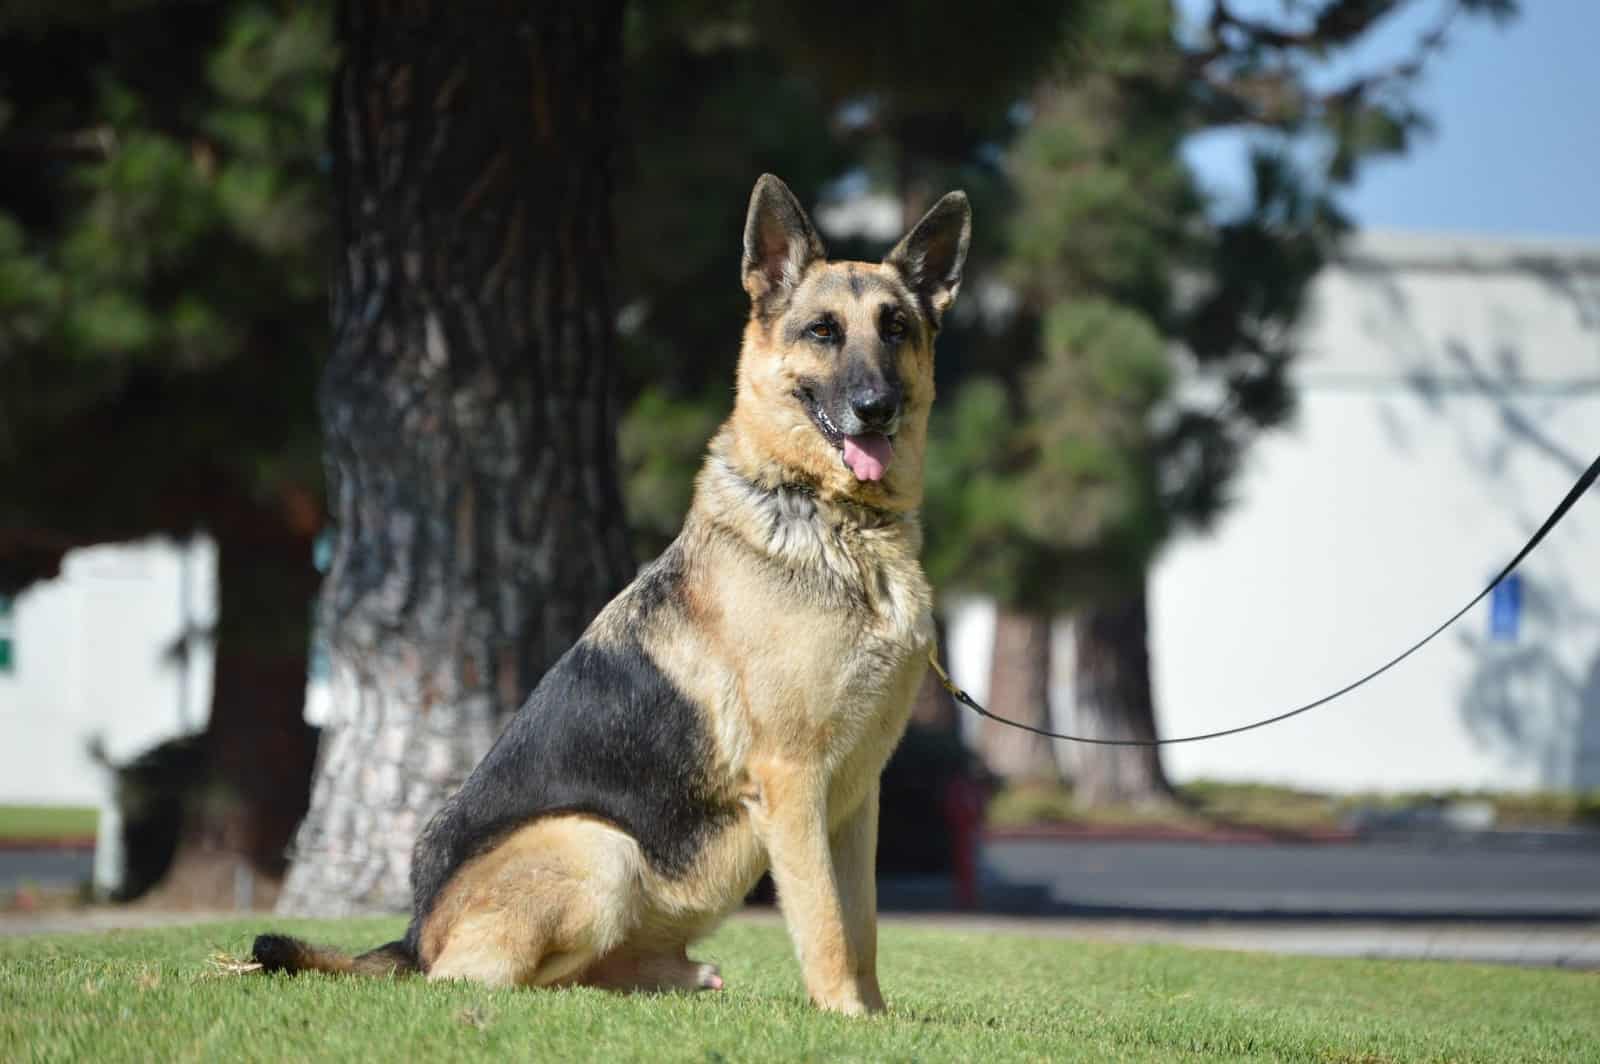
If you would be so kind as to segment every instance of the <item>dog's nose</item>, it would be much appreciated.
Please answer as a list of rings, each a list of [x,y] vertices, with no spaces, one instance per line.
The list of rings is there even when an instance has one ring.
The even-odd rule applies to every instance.
[[[900,388],[886,385],[874,388],[862,388],[852,391],[850,398],[851,409],[858,419],[868,428],[882,428],[891,422],[898,413],[901,400]]]

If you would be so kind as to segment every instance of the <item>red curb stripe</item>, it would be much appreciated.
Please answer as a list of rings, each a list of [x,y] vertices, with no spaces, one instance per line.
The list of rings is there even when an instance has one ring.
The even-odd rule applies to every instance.
[[[1283,844],[1346,844],[1358,841],[1358,832],[1339,829],[1296,830],[1274,831],[1263,829],[1189,829],[1153,826],[1101,826],[1061,824],[989,828],[984,833],[985,840],[1134,841],[1165,841],[1211,843]]]
[[[0,837],[0,851],[55,850],[93,850],[97,844],[94,836],[72,836],[70,837],[46,837],[40,838],[18,837]]]

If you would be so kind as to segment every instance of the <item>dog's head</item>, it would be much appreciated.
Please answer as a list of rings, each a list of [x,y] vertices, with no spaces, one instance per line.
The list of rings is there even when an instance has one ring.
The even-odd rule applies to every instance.
[[[910,509],[919,505],[928,413],[933,399],[933,346],[941,318],[957,294],[970,238],[970,208],[964,192],[947,193],[879,263],[829,262],[814,227],[787,185],[769,173],[758,180],[751,197],[744,234],[743,283],[752,301],[739,366],[739,388],[733,420],[745,459],[771,478],[806,480],[827,494],[847,497],[881,508]]]

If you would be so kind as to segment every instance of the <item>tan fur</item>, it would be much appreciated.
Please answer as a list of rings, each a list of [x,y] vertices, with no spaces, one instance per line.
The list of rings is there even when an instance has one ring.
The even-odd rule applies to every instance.
[[[810,262],[798,257],[773,271],[788,295],[780,313],[753,313],[744,333],[734,411],[712,442],[679,543],[687,566],[684,593],[635,631],[629,589],[600,613],[584,638],[608,643],[634,637],[661,672],[703,713],[714,747],[710,776],[739,814],[701,847],[688,872],[668,876],[650,867],[635,840],[609,824],[578,816],[552,816],[523,825],[457,871],[422,926],[420,961],[430,978],[467,978],[495,985],[549,985],[572,982],[615,987],[703,987],[720,984],[711,968],[688,960],[684,946],[712,930],[770,867],[811,998],[824,1007],[851,1014],[883,1009],[876,971],[875,855],[879,774],[904,730],[932,638],[931,593],[919,564],[922,466],[933,387],[933,323],[922,319],[895,355],[905,395],[888,474],[879,482],[857,481],[794,397],[799,381],[827,377],[836,365],[818,345],[783,341],[795,324],[824,307],[851,328],[871,329],[884,292],[917,305],[900,272],[886,264]],[[746,274],[751,294],[768,297],[772,284]]]
[[[895,458],[884,483],[857,483],[790,396],[799,378],[824,375],[833,372],[827,352],[812,345],[784,345],[781,341],[781,324],[809,318],[819,305],[851,307],[849,325],[859,330],[872,328],[872,301],[838,294],[849,291],[850,272],[871,279],[910,300],[903,282],[895,271],[882,265],[853,262],[815,263],[800,284],[787,312],[777,322],[765,323],[753,315],[744,332],[734,413],[718,440],[727,440],[730,461],[759,484],[791,483],[797,473],[813,479],[820,493],[904,514],[920,505],[928,412],[934,399],[932,342],[904,344],[899,357],[900,375],[907,389],[905,413],[895,443]]]
[[[495,847],[469,862],[453,879],[422,928],[421,954],[430,979],[466,978],[496,986],[556,984],[580,974],[601,957],[619,947],[637,922],[634,907],[642,859],[636,841],[612,826],[581,816],[540,819],[513,831]]]

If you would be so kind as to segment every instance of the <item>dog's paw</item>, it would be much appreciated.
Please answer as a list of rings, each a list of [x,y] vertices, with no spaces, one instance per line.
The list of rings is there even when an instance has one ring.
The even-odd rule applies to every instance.
[[[696,964],[696,988],[703,990],[723,990],[724,982],[716,965],[705,963]]]
[[[874,985],[851,990],[827,997],[813,996],[813,1001],[816,1006],[824,1010],[852,1017],[861,1017],[883,1013],[885,1009],[883,998]]]

